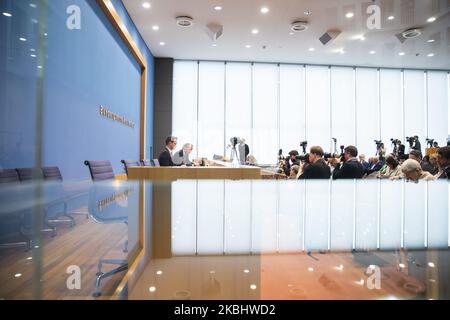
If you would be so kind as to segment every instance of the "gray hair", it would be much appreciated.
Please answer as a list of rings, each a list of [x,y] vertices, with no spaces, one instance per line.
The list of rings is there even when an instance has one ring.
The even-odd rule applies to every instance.
[[[185,143],[187,144],[184,144],[182,149],[185,150],[191,149],[192,148],[193,150],[193,144],[189,143]]]
[[[413,159],[407,159],[409,160],[405,160],[401,166],[401,169],[403,173],[406,173],[416,171],[417,169],[421,170],[421,167],[419,162]]]

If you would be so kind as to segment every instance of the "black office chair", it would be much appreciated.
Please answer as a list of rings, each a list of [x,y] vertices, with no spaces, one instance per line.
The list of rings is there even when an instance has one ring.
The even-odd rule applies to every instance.
[[[18,174],[20,182],[29,182],[33,180],[39,180],[43,179],[43,177],[42,170],[37,168],[17,168],[16,170]]]
[[[60,171],[58,167],[42,167],[43,176],[44,180],[48,180],[63,181],[63,178]]]
[[[127,160],[121,160],[121,161],[124,166],[125,171],[128,176],[128,168],[131,167],[138,167],[140,166],[140,162],[139,161]]]
[[[111,180],[115,179],[115,175],[112,167],[110,161],[90,161],[88,160],[83,163],[89,168],[92,180],[95,181]]]
[[[21,212],[22,213],[16,214],[7,215],[1,217],[0,228],[0,234],[5,235],[18,234],[25,239],[24,241],[8,242],[0,243],[0,248],[10,248],[21,247],[25,246],[28,251],[31,247],[32,240],[29,235],[31,231],[27,231],[25,225],[25,215],[30,216],[30,212],[25,213]],[[14,169],[0,169],[0,184],[16,184],[20,183],[19,177],[17,171]]]
[[[158,159],[153,159],[152,162],[153,162],[153,166],[156,167],[160,167],[160,164]]]
[[[152,167],[153,165],[151,160],[141,160],[141,165],[145,167]]]

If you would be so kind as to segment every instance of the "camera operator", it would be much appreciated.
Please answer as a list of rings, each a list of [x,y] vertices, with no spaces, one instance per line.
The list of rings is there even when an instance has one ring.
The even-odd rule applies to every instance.
[[[301,175],[300,175],[299,179],[329,179],[331,176],[331,172],[330,168],[326,163],[324,159],[323,160],[324,153],[322,148],[318,146],[314,146],[310,148],[309,159],[309,165],[305,166],[303,164],[300,170]]]
[[[291,166],[296,165],[300,165],[300,160],[298,160],[299,153],[297,150],[293,150],[289,152],[289,156],[285,159],[284,169],[285,175],[289,177],[290,176]]]
[[[437,160],[439,167],[439,171],[437,175],[435,177],[438,179],[450,179],[450,146],[446,146],[439,149],[438,152]]]
[[[358,153],[358,149],[354,146],[347,146],[344,150],[344,158],[345,162],[343,163],[339,158],[330,159],[330,163],[335,166],[333,173],[333,179],[361,179],[364,175],[364,169],[362,165],[357,159]]]

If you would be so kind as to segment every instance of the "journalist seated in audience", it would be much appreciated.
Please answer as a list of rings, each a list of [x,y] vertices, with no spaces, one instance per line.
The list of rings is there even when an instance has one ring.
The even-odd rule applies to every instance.
[[[299,171],[300,166],[298,165],[292,165],[291,167],[289,179],[297,179]]]
[[[450,146],[445,146],[447,147],[443,147],[438,150],[437,158],[437,162],[439,166],[439,171],[436,175],[435,177],[439,179],[450,179]]]
[[[361,179],[364,175],[364,169],[362,165],[357,159],[358,153],[358,149],[354,146],[349,146],[344,149],[344,162],[340,161],[343,159],[331,158],[329,162],[335,167],[333,173],[333,179]]]
[[[290,174],[291,166],[296,165],[300,165],[300,161],[296,158],[299,156],[299,152],[297,150],[293,150],[289,152],[289,158],[288,156],[285,160],[285,168],[284,166],[286,176],[289,176]]]
[[[193,150],[193,146],[191,143],[187,143],[185,144],[184,144],[181,150],[176,152],[173,156],[172,159],[173,163],[177,166],[181,166],[185,165],[186,166],[191,166],[195,164],[189,159],[189,157]]]
[[[436,179],[435,177],[428,172],[422,170],[420,163],[416,160],[412,159],[408,159],[401,165],[401,169],[403,173],[405,178],[408,180],[416,182],[420,180],[431,181]],[[397,177],[392,178],[392,180],[398,179],[397,178]]]
[[[300,174],[299,179],[329,179],[331,176],[331,171],[329,166],[328,166],[323,158],[324,152],[322,148],[318,146],[314,146],[310,148],[309,159],[309,165],[302,164],[300,168]]]
[[[380,156],[381,157],[373,157],[369,159],[369,168],[365,170],[365,172],[367,175],[368,176],[372,175],[375,173],[377,173],[373,176],[377,176],[378,172],[382,169],[385,164],[385,162],[384,158]]]
[[[437,163],[437,154],[432,154],[434,155],[426,155],[423,159],[421,166],[423,170],[428,172],[432,174],[432,175],[436,175],[438,173],[439,169]]]
[[[364,170],[368,170],[370,165],[366,160],[366,156],[364,154],[360,154],[362,155],[358,155],[360,156],[358,157],[360,162],[363,166]]]
[[[415,150],[411,150],[409,154],[409,159],[411,159],[415,160],[420,163],[422,163],[422,156],[420,151],[413,149]]]
[[[402,176],[401,166],[397,160],[395,159],[393,155],[389,155],[386,159],[386,165],[387,167],[385,172],[381,174],[381,169],[378,178],[383,179],[385,179],[397,177],[401,178]]]

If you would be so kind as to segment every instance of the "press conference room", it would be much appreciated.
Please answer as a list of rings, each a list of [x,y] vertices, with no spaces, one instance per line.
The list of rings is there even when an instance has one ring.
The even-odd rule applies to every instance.
[[[60,0],[0,0],[0,300],[143,300],[154,301],[401,300],[450,300],[450,1],[442,0]],[[179,314],[190,315],[195,309],[179,310]]]

